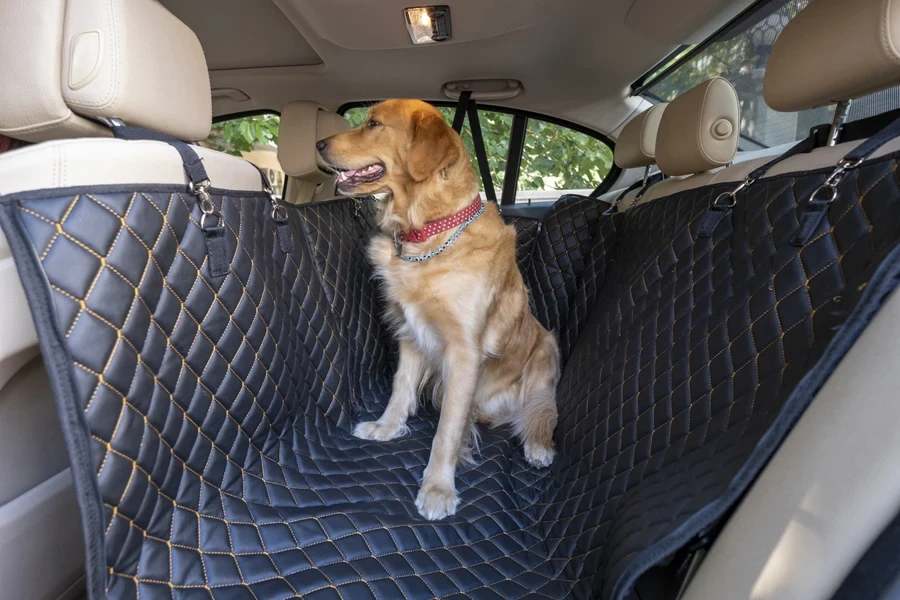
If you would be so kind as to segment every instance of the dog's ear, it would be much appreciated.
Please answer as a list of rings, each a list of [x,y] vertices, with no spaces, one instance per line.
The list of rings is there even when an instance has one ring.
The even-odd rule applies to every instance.
[[[410,176],[417,182],[424,181],[440,170],[450,166],[459,159],[459,151],[452,137],[452,131],[441,116],[422,111],[412,115],[412,136],[407,163]]]

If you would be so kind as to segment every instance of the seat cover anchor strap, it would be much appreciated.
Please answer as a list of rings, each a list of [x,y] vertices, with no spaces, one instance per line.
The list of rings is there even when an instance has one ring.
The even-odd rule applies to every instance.
[[[190,181],[190,190],[197,200],[201,213],[199,227],[205,236],[209,277],[216,278],[226,275],[230,270],[224,224],[218,209],[215,205],[209,192],[211,185],[209,177],[198,154],[185,142],[160,133],[136,127],[127,126],[115,119],[106,120],[116,138],[128,140],[146,140],[164,142],[176,149],[181,157],[185,171]]]
[[[808,153],[816,147],[818,137],[812,132],[809,136],[782,154],[754,170],[744,178],[742,182],[731,191],[721,193],[713,200],[707,212],[700,221],[697,231],[697,238],[707,238],[712,236],[720,223],[725,217],[730,215],[737,204],[737,197],[739,193],[748,189],[761,178],[775,165],[789,158],[802,153]]]
[[[849,153],[839,161],[833,172],[825,179],[824,183],[814,190],[807,201],[806,206],[799,218],[799,223],[795,234],[791,241],[792,245],[802,247],[809,243],[822,228],[822,224],[826,219],[830,208],[839,195],[838,186],[848,172],[860,166],[864,160],[882,146],[900,135],[900,119],[897,119]]]
[[[269,199],[272,209],[270,214],[275,227],[275,235],[279,248],[283,254],[288,255],[294,251],[294,244],[289,224],[289,218],[287,209],[276,195],[264,171],[256,165],[253,165],[259,172],[262,182],[263,188]]]

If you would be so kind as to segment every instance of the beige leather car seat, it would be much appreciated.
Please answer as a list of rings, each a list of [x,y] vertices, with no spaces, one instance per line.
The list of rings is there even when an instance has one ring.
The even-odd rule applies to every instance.
[[[296,101],[286,105],[282,111],[281,116],[279,139],[278,158],[288,179],[285,201],[294,204],[300,204],[331,199],[335,197],[334,188],[334,176],[323,171],[317,166],[315,145],[317,140],[351,129],[348,121],[338,114],[327,111],[314,102]]]
[[[683,600],[703,600],[708,598],[817,600],[831,598],[855,564],[882,531],[900,512],[900,435],[896,435],[900,416],[900,354],[897,350],[897,335],[900,330],[900,293],[893,293],[815,398],[729,520],[687,590]],[[814,0],[787,25],[774,45],[765,73],[764,96],[770,106],[779,110],[803,110],[856,98],[898,85],[900,75],[900,0]],[[776,177],[785,173],[835,167],[838,161],[863,141],[859,139],[791,157],[772,167],[764,177]],[[749,171],[772,159],[767,158],[723,169],[717,181],[740,181]],[[873,153],[873,157],[900,151],[900,140],[894,139]]]
[[[657,137],[656,156],[658,166],[669,178],[653,186],[643,195],[638,204],[651,201],[684,190],[712,183],[715,176],[714,171],[732,161],[736,153],[739,139],[740,107],[737,94],[731,83],[719,77],[702,82],[684,93],[670,103],[662,116]]]
[[[619,211],[624,211],[631,205],[644,188],[643,182],[651,169],[656,163],[656,147],[659,125],[668,104],[662,103],[653,106],[631,119],[623,128],[616,142],[614,157],[615,164],[623,170],[632,169],[644,169],[644,175],[641,180],[642,184],[633,189],[624,191],[620,189],[602,195],[599,199],[611,204],[615,203]]]
[[[99,118],[114,118],[184,140],[206,138],[211,126],[211,94],[205,56],[195,35],[155,0],[44,0],[40,2],[21,1],[0,3],[0,133],[13,138],[39,143],[0,155],[0,196],[20,191],[124,183],[187,184],[179,152],[165,142],[115,140]],[[0,424],[0,599],[53,600],[79,594],[84,568],[84,550],[77,506],[65,447],[48,378],[38,351],[35,329],[5,237],[0,233]],[[239,158],[196,147],[214,187],[256,191],[263,189],[258,170]]]

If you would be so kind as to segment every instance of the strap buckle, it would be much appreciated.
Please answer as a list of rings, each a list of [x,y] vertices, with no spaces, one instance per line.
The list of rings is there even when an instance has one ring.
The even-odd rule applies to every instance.
[[[268,197],[272,206],[271,219],[278,224],[282,224],[288,222],[288,214],[286,209],[280,202],[271,186],[267,182],[264,190]]]
[[[820,201],[828,204],[834,202],[838,195],[837,187],[847,172],[857,167],[862,163],[864,159],[852,159],[842,158],[838,163],[835,169],[826,179],[824,183],[815,189],[809,197],[809,201],[814,201],[821,195],[823,191],[827,192],[827,197],[822,198]]]
[[[200,228],[205,232],[209,230],[207,222],[211,217],[215,217],[216,223],[213,227],[219,227],[221,223],[221,218],[214,204],[208,191],[211,186],[211,182],[207,179],[195,183],[191,182],[190,188],[191,192],[197,199],[202,213],[200,221]]]
[[[711,209],[718,210],[730,209],[735,207],[737,203],[737,194],[753,185],[757,180],[749,175],[742,180],[742,181],[739,185],[729,192],[724,192],[717,196],[711,205]],[[725,199],[731,199],[726,203],[721,201]]]

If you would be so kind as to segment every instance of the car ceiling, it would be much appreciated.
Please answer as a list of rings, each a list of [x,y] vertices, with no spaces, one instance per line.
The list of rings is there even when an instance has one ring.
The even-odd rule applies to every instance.
[[[491,102],[569,120],[615,137],[622,124],[647,103],[629,96],[631,83],[681,44],[699,42],[751,4],[751,0],[439,0],[450,7],[452,36],[449,42],[416,46],[409,41],[402,10],[412,4],[405,0],[159,0],[197,33],[207,55],[213,90],[213,109],[216,116],[265,109],[278,110],[291,100],[312,100],[331,110],[347,102],[399,97],[446,100],[440,89],[447,81],[496,78],[521,80],[524,91],[514,99]]]

